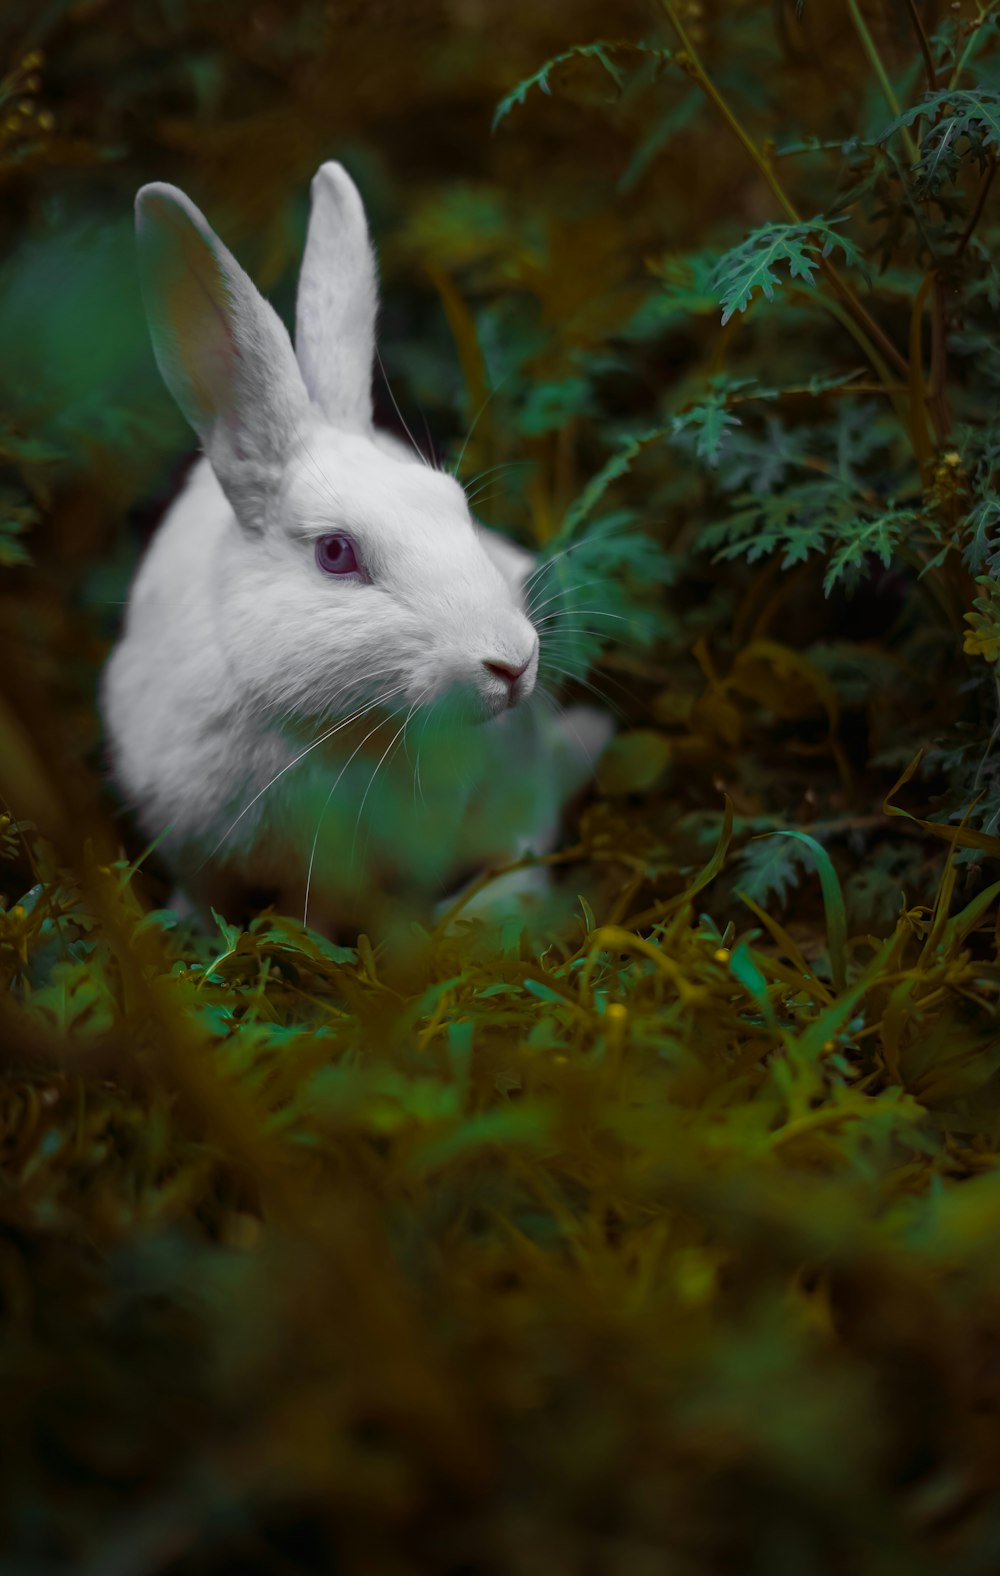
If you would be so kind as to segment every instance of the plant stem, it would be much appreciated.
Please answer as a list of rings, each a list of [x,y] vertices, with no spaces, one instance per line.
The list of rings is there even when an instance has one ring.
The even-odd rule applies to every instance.
[[[940,275],[935,272],[935,281],[931,304],[932,312],[931,321],[932,335],[931,339],[930,392],[928,406],[938,439],[942,444],[947,440],[952,424],[947,392],[947,324],[944,285]]]
[[[765,181],[785,215],[792,223],[800,224],[804,222],[764,154],[756,145],[718,90],[702,63],[695,47],[680,20],[672,0],[658,0],[682,46],[683,54],[678,61],[697,82],[737,138]],[[910,374],[905,359],[866,309],[849,284],[827,257],[820,265],[856,321],[850,325],[852,333],[881,378],[891,382],[876,345],[906,379]]]
[[[979,31],[988,18],[996,9],[996,0],[989,0],[986,5],[980,6],[979,15],[976,20],[971,26],[969,34],[961,53],[957,58],[948,86],[951,90],[957,86],[970,56],[976,44]]]
[[[962,256],[975,230],[982,215],[997,169],[997,158],[993,156],[988,170],[981,184],[974,209],[970,219],[959,241],[955,254],[956,261]]]
[[[881,381],[905,432],[912,436],[908,402],[897,393],[892,377],[884,360],[862,328],[843,303],[832,295],[817,292],[815,297],[821,306],[837,319],[852,337],[869,360]],[[901,366],[905,377],[909,380],[909,368],[907,363],[892,346],[894,362]]]
[[[774,172],[769,162],[755,144],[718,90],[702,64],[699,56],[676,12],[671,0],[659,0],[681,42],[685,57],[679,61],[698,82],[704,92],[741,143],[751,160],[760,172],[787,218],[793,223],[802,223],[801,217]]]
[[[848,7],[857,33],[869,63],[878,81],[884,96],[894,116],[899,117],[902,112],[901,107],[871,34],[858,6],[857,0],[848,0]],[[919,156],[919,150],[908,128],[904,127],[901,132],[911,165],[916,163]]]
[[[928,39],[915,0],[907,0],[908,8],[924,61],[925,70],[929,90],[933,92],[937,85],[936,73]]]
[[[842,383],[826,387],[813,387],[807,384],[786,386],[777,390],[777,397],[781,399],[792,397],[809,397],[819,399],[829,397],[842,397],[860,394],[904,395],[909,392],[909,384],[886,384],[879,382]],[[728,407],[761,399],[761,394],[751,392],[728,395],[723,402]]]
[[[922,480],[926,482],[929,472],[931,456],[931,443],[927,422],[929,403],[925,396],[923,385],[921,346],[923,307],[933,287],[936,276],[933,269],[924,279],[916,295],[911,313],[910,334],[911,430],[913,435],[914,449]]]

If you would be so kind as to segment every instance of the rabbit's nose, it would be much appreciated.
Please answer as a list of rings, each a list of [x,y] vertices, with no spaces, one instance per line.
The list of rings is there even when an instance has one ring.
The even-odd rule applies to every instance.
[[[525,662],[519,665],[501,661],[484,660],[482,665],[490,674],[507,682],[512,688],[527,670],[530,662]]]

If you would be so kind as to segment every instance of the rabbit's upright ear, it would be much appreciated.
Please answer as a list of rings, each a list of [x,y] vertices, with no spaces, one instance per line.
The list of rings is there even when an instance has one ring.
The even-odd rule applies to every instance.
[[[168,389],[201,439],[209,459],[242,524],[264,525],[289,452],[309,412],[309,402],[289,337],[280,320],[186,194],[173,186],[157,183],[143,186],[136,199],[137,240],[142,288],[156,360]]]
[[[309,396],[332,425],[361,431],[372,422],[371,388],[377,291],[376,268],[361,197],[349,175],[338,162],[323,163],[312,180],[310,220],[297,297],[296,351]]]

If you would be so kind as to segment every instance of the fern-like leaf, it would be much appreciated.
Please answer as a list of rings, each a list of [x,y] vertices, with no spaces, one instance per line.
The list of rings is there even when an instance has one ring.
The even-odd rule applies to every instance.
[[[719,258],[712,275],[712,286],[723,309],[722,324],[726,324],[735,313],[745,311],[756,291],[760,291],[770,301],[782,279],[778,269],[785,265],[791,278],[813,285],[820,261],[836,248],[841,251],[846,263],[862,267],[862,258],[856,246],[820,215],[809,221],[796,224],[770,223],[753,232],[742,242]]]
[[[934,194],[945,182],[954,181],[965,158],[972,157],[983,168],[990,154],[1000,153],[1000,92],[986,88],[971,89],[945,89],[926,94],[918,104],[909,108],[886,128],[876,141],[885,143],[899,130],[913,125],[917,119],[926,118],[933,122],[921,141],[919,156],[914,168],[920,195]]]
[[[963,616],[968,626],[964,636],[964,650],[968,655],[979,656],[992,665],[1000,662],[1000,588],[992,575],[977,576],[977,584],[981,589],[981,594],[973,600],[973,608]]]
[[[824,591],[827,597],[838,582],[843,582],[847,589],[854,590],[862,578],[866,560],[871,556],[879,557],[884,567],[888,567],[901,544],[911,536],[920,523],[919,519],[911,510],[892,508],[870,518],[860,517],[851,523],[851,527],[830,556],[824,578]]]
[[[494,133],[501,122],[516,106],[523,105],[530,91],[535,88],[551,96],[550,75],[554,69],[572,60],[584,58],[596,60],[615,84],[616,89],[620,92],[624,83],[623,74],[611,57],[613,52],[629,51],[641,53],[666,62],[672,58],[670,51],[638,41],[626,40],[599,40],[588,44],[574,46],[550,58],[534,73],[520,82],[499,102],[494,113],[491,129]]]
[[[628,472],[637,456],[653,443],[663,439],[667,434],[667,429],[657,427],[625,439],[601,469],[591,480],[570,507],[563,521],[560,536],[567,537],[589,516],[609,486]]]
[[[723,396],[713,391],[702,403],[692,407],[675,417],[672,435],[679,438],[682,434],[690,435],[696,457],[711,468],[717,466],[721,449],[727,433],[740,425],[739,419],[728,410]]]
[[[811,863],[807,848],[794,839],[767,835],[755,838],[740,852],[739,890],[758,904],[766,904],[773,900],[781,907],[785,905],[792,890],[798,886],[804,873],[810,869]]]
[[[995,570],[1000,553],[1000,545],[994,533],[1000,520],[1000,497],[988,496],[976,504],[965,520],[966,541],[963,552],[963,560],[971,571],[976,572],[984,569]]]

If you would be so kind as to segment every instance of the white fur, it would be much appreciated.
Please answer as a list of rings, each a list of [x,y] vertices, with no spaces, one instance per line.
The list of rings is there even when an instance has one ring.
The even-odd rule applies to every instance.
[[[376,300],[375,268],[360,196],[340,165],[324,164],[313,181],[310,226],[298,297],[297,357],[279,320],[188,198],[168,185],[145,186],[137,198],[140,267],[154,347],[165,380],[206,450],[150,546],[134,583],[123,634],[106,669],[102,698],[115,775],[148,834],[160,837],[181,878],[192,884],[207,865],[300,893],[315,841],[315,889],[336,906],[338,890],[359,893],[409,850],[403,884],[435,893],[456,872],[550,834],[563,799],[590,771],[570,713],[564,725],[527,706],[537,675],[538,639],[522,601],[529,556],[475,524],[457,480],[421,463],[372,426],[370,386]],[[363,579],[325,576],[315,563],[315,540],[332,531],[350,535],[366,567]],[[391,691],[388,720],[368,747],[359,742],[374,718],[347,724],[321,748],[308,749],[321,734]],[[483,662],[528,666],[512,692]],[[465,715],[464,728],[439,727],[441,709]],[[602,718],[590,741],[599,746],[609,730]],[[412,710],[413,731],[390,740]],[[422,754],[419,784],[413,746]]]
[[[310,222],[299,282],[296,318],[296,352],[309,395],[328,421],[336,426],[365,431],[372,425],[371,377],[375,345],[374,327],[377,304],[376,269],[360,195],[344,168],[330,161],[321,166],[312,182]]]

